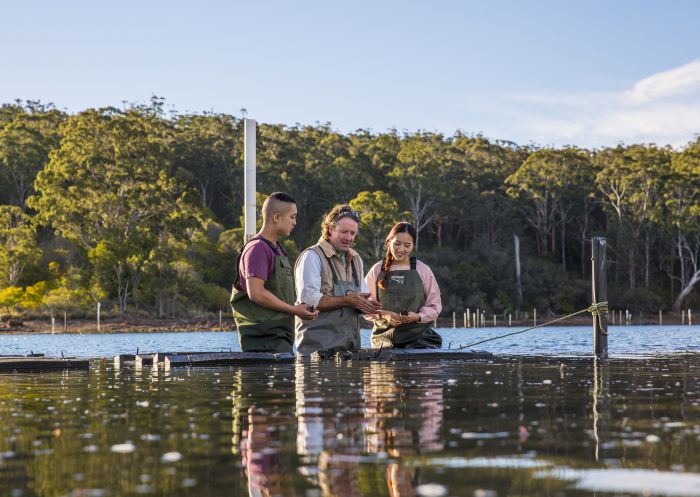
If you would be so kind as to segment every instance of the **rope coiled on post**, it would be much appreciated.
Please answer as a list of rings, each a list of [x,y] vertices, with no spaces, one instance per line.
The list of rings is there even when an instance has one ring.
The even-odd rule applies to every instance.
[[[457,349],[462,349],[472,347],[487,342],[523,333],[534,329],[543,327],[587,312],[591,313],[594,318],[600,320],[601,316],[608,316],[608,303],[606,300],[605,302],[593,303],[589,307],[559,318],[520,331],[514,332],[473,343],[461,346]],[[607,335],[607,331],[603,333]]]

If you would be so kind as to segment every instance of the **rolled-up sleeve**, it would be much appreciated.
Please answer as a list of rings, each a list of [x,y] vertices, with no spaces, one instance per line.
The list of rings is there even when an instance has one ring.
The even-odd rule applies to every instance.
[[[321,261],[318,255],[312,251],[306,251],[300,257],[295,270],[295,283],[298,303],[305,303],[317,307],[322,295],[320,290],[321,286]]]

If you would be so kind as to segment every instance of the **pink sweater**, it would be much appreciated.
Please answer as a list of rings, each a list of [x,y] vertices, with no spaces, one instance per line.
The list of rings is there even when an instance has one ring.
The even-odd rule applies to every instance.
[[[421,322],[426,323],[434,321],[442,310],[441,298],[439,286],[431,269],[425,264],[417,259],[416,269],[422,281],[425,295],[425,303],[418,313],[421,317]],[[365,277],[365,281],[373,298],[376,299],[377,282],[377,278],[381,270],[382,260],[373,265]],[[393,264],[389,270],[405,270],[410,269],[410,265],[397,265]],[[371,316],[364,316],[371,320]]]

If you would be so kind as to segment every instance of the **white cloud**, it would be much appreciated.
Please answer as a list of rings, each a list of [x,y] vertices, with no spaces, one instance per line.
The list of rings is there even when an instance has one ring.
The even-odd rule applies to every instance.
[[[654,143],[661,145],[683,146],[700,133],[700,59],[674,69],[653,74],[635,83],[631,89],[620,92],[574,93],[513,95],[505,96],[511,132],[543,144],[571,144],[583,146],[598,146],[613,145],[620,142],[631,143]]]
[[[696,60],[674,69],[657,73],[641,80],[635,84],[627,94],[632,102],[646,102],[661,98],[685,94],[700,90],[700,60]]]

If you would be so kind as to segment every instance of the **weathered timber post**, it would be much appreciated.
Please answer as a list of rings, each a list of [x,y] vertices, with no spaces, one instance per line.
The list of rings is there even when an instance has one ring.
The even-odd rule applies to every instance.
[[[606,239],[603,237],[592,237],[592,304],[597,304],[603,302],[607,302],[607,282],[606,259]],[[608,312],[596,311],[593,315],[593,331],[594,353],[598,357],[607,358],[608,354]]]

